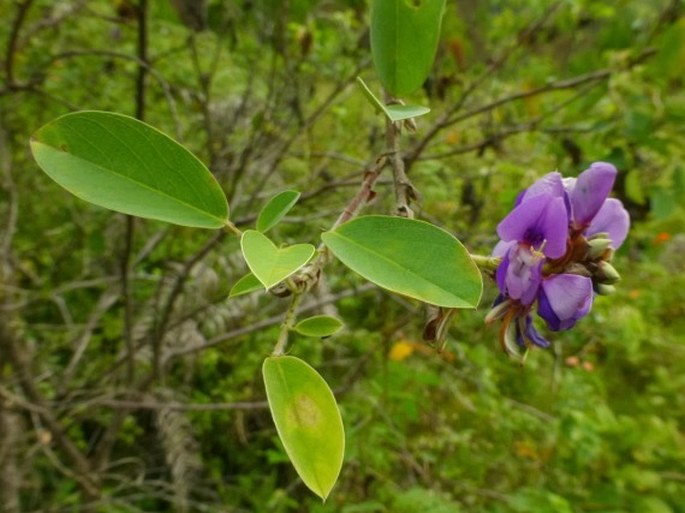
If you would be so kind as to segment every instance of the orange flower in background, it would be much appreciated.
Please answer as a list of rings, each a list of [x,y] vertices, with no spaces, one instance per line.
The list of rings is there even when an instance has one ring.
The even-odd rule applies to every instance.
[[[654,245],[659,245],[663,244],[667,242],[671,239],[671,234],[667,232],[660,232],[654,237],[653,242]]]

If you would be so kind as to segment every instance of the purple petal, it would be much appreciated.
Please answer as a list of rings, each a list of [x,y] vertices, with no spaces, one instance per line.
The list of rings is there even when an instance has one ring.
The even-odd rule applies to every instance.
[[[542,270],[542,261],[540,261],[535,267],[531,268],[528,276],[526,285],[522,290],[520,296],[520,300],[522,304],[527,305],[532,304],[538,293],[542,277],[541,268]]]
[[[523,200],[524,196],[526,195],[527,189],[525,189],[518,193],[514,203],[514,207],[518,206]]]
[[[499,241],[496,245],[492,252],[492,256],[495,257],[503,258],[509,250],[516,242],[511,241],[507,242],[503,241]]]
[[[556,197],[562,197],[565,193],[561,175],[557,172],[551,172],[538,179],[532,186],[527,189],[520,195],[518,203],[520,203],[540,194],[547,194]]]
[[[543,289],[541,287],[538,297],[538,308],[537,312],[539,316],[545,320],[549,329],[553,331],[560,331],[561,322],[554,311]]]
[[[609,234],[609,237],[612,241],[612,247],[617,250],[622,244],[627,236],[630,225],[630,220],[629,215],[619,200],[610,198],[604,202],[602,207],[592,221],[586,232],[586,236],[591,236],[597,233],[605,232]]]
[[[565,254],[567,245],[568,231],[568,214],[563,197],[557,197],[549,203],[545,212],[541,220],[541,230],[544,235],[546,242],[543,252],[548,258],[560,258]]]
[[[503,241],[518,241],[539,250],[543,242],[546,240],[544,254],[551,258],[562,257],[566,250],[567,231],[567,214],[562,197],[554,197],[548,194],[539,194],[525,201],[518,206],[501,221],[497,228],[497,233]]]
[[[535,226],[539,218],[543,214],[553,197],[546,195],[540,195],[530,199],[530,200],[520,204],[515,208],[501,221],[497,227],[497,233],[503,241],[523,241],[527,231],[533,226]]]
[[[575,223],[578,228],[585,226],[590,223],[602,206],[613,186],[617,172],[615,167],[611,164],[603,162],[596,162],[580,174],[570,193],[570,197],[573,211],[573,218]]]
[[[498,286],[504,283],[506,294],[513,299],[519,300],[522,304],[527,305],[531,304],[537,295],[540,284],[542,280],[541,270],[542,266],[542,259],[531,253],[530,249],[522,245],[518,245],[512,248],[506,257],[507,265],[502,274],[497,276],[498,282]]]
[[[536,329],[533,323],[530,314],[526,318],[526,325],[524,333],[525,337],[529,340],[535,345],[542,347],[550,347],[550,342],[543,337]]]
[[[591,278],[570,274],[561,274],[552,276],[543,281],[538,304],[538,314],[546,320],[550,328],[554,331],[570,329],[581,318],[589,312],[592,305],[593,293]]]
[[[508,251],[504,256],[496,271],[495,277],[499,289],[501,294],[507,295],[506,281],[506,277],[510,261]]]

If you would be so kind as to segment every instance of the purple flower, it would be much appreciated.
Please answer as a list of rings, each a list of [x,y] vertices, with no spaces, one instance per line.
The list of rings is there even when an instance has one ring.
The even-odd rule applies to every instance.
[[[531,314],[536,301],[538,314],[552,331],[568,330],[590,311],[595,292],[607,292],[618,278],[618,274],[609,263],[614,251],[625,241],[629,228],[629,216],[620,201],[608,197],[618,172],[610,163],[596,162],[576,178],[563,179],[558,172],[548,173],[519,195],[513,210],[498,224],[497,232],[501,239],[492,254],[502,259],[494,276],[501,294],[485,320],[503,319],[499,342],[510,355],[519,356],[517,349],[532,346],[547,347],[550,343],[535,330]]]
[[[568,220],[563,196],[556,196],[546,191],[541,191],[537,194],[531,194],[531,188],[526,193],[519,204],[496,228],[504,244],[499,246],[499,251],[504,251],[502,262],[497,271],[497,280],[499,288],[506,296],[520,301],[525,305],[531,304],[537,294],[542,278],[542,263],[545,258],[558,258],[564,255],[566,248],[566,235]]]

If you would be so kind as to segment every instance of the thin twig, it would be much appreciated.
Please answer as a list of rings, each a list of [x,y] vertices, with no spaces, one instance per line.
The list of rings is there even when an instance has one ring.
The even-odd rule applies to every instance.
[[[402,156],[400,146],[401,124],[393,121],[386,117],[385,121],[386,129],[385,136],[388,161],[393,173],[394,188],[395,196],[395,213],[400,216],[412,219],[414,214],[411,208],[411,201],[415,198],[416,194],[413,186],[405,173],[405,165]],[[385,91],[385,100],[386,104],[394,103],[397,101]]]
[[[15,58],[17,51],[19,36],[22,27],[26,19],[28,12],[34,0],[25,0],[17,5],[17,14],[12,24],[8,42],[5,55],[5,80],[7,89],[11,90],[17,85],[15,79]]]

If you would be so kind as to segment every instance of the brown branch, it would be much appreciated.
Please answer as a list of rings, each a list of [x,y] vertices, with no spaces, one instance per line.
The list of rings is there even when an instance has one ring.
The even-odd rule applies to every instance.
[[[21,475],[19,471],[17,462],[19,455],[17,447],[21,431],[20,418],[18,414],[10,410],[4,398],[0,397],[0,477],[0,503],[4,504],[4,512],[9,513],[20,513],[20,505]]]
[[[428,129],[422,138],[408,154],[405,160],[406,167],[410,168],[427,146],[445,127],[455,113],[460,111],[472,94],[489,78],[502,68],[520,46],[542,28],[549,18],[564,4],[560,1],[556,1],[541,15],[539,19],[529,24],[519,35],[516,40],[506,48],[500,55],[493,58],[488,67],[471,83],[465,87],[460,97],[450,109],[445,110],[436,123]]]
[[[194,267],[215,247],[223,241],[226,236],[226,232],[220,230],[209,240],[205,244],[192,258],[187,261],[175,281],[172,289],[167,300],[162,308],[158,319],[153,328],[153,351],[154,373],[161,373],[162,362],[162,343],[171,314],[176,303]]]
[[[138,27],[137,34],[137,55],[139,62],[136,78],[135,113],[135,117],[140,120],[144,120],[145,116],[146,102],[146,78],[149,67],[148,52],[148,0],[139,0],[137,11],[137,23]]]
[[[582,97],[599,84],[601,82],[591,82],[575,94],[570,98],[557,104],[550,110],[528,121],[515,125],[507,126],[499,129],[496,133],[492,134],[480,141],[473,143],[461,146],[439,153],[419,157],[418,160],[434,160],[471,152],[472,151],[482,151],[489,147],[497,147],[501,142],[509,137],[520,133],[537,131],[547,133],[552,133],[575,132],[587,130],[587,128],[571,127],[542,127],[538,126],[546,119],[549,118],[569,105]]]
[[[237,328],[216,337],[203,344],[177,349],[169,352],[166,356],[166,362],[178,356],[199,352],[226,342],[249,334],[254,332],[280,324],[283,319],[282,314],[277,315],[263,320],[244,327]],[[334,303],[344,298],[353,296],[369,290],[372,290],[377,287],[369,282],[359,287],[353,289],[349,289],[322,299],[318,301],[305,305],[300,308],[299,313],[303,313],[317,309],[324,305]]]
[[[5,57],[5,80],[7,89],[11,90],[16,87],[15,76],[15,59],[17,51],[19,36],[22,27],[26,19],[28,12],[34,0],[25,0],[17,5],[17,14],[12,25],[7,46]]]
[[[36,385],[30,370],[30,365],[25,350],[19,347],[19,343],[5,322],[0,322],[0,346],[7,355],[22,390],[29,401],[37,407],[37,412],[57,445],[70,461],[74,471],[81,475],[79,482],[87,502],[101,496],[96,476],[92,476],[90,463],[71,439],[66,433],[63,427],[48,405],[48,401],[44,397]]]
[[[158,69],[154,67],[149,59],[145,60],[136,55],[127,54],[110,50],[92,49],[82,49],[78,50],[70,50],[52,55],[47,64],[46,68],[59,61],[84,57],[106,57],[115,59],[131,61],[137,64],[138,68],[145,68],[145,73],[155,78],[163,93],[169,108],[169,113],[174,121],[175,133],[176,138],[181,139],[180,124],[176,103],[173,96],[171,86]],[[33,83],[24,87],[28,89],[34,89],[39,84]],[[78,107],[70,107],[74,110]]]
[[[268,408],[268,403],[265,401],[251,401],[196,404],[198,403],[164,402],[125,400],[102,398],[87,402],[88,406],[104,406],[116,409],[133,410],[163,410],[186,411],[201,411],[260,410]]]

